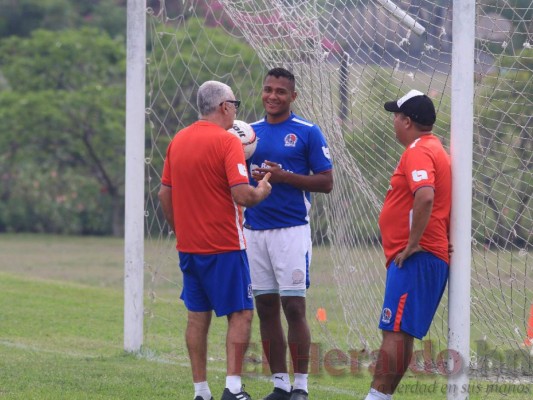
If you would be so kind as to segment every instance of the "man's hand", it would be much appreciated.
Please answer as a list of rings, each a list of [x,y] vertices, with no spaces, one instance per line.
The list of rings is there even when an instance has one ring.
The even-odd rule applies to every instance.
[[[454,251],[454,250],[453,246],[451,242],[449,242],[448,245],[448,254],[450,258],[451,256]]]
[[[269,172],[267,172],[262,178],[259,182],[257,187],[262,189],[267,192],[267,195],[270,194],[272,187],[269,181],[271,178],[271,173]]]
[[[271,174],[267,172],[262,179],[256,187],[246,184],[236,185],[231,188],[231,192],[232,196],[236,203],[242,206],[247,207],[251,207],[255,205],[266,198],[271,192],[272,188],[269,182]]]
[[[271,174],[270,181],[272,183],[277,183],[284,182],[284,177],[288,172],[282,169],[280,165],[271,161],[265,160],[264,163],[269,167],[263,168],[255,168],[252,172],[252,178],[258,182],[262,180],[265,176],[265,174],[269,173]]]
[[[413,247],[407,247],[402,251],[396,255],[394,261],[398,268],[402,268],[403,264],[404,261],[413,254],[418,252],[425,251],[420,245],[417,245]]]

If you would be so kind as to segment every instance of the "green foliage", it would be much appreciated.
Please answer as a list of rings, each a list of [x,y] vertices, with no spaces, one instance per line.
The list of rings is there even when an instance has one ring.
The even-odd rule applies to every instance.
[[[257,90],[263,79],[263,68],[253,49],[244,42],[227,35],[222,28],[211,28],[204,25],[204,21],[192,17],[177,28],[169,25],[157,27],[157,34],[152,37],[152,51],[148,68],[149,79],[154,85],[153,90],[156,96],[155,102],[151,107],[157,115],[168,115],[164,123],[166,133],[172,135],[180,127],[188,125],[197,119],[198,112],[196,108],[196,91],[199,85],[208,80],[219,80],[229,85],[242,102],[237,118],[246,120],[256,116],[250,113],[259,108],[260,102]],[[223,49],[225,56],[221,57],[219,53]]]
[[[47,90],[72,91],[78,90],[90,83],[104,85],[109,82],[116,82],[122,78],[125,70],[125,54],[121,43],[111,40],[108,35],[100,33],[97,29],[84,28],[78,31],[69,30],[58,32],[39,30],[32,32],[29,38],[12,37],[5,40],[1,45],[0,66],[5,77],[13,89],[19,92]]]
[[[479,118],[479,131],[475,134],[474,144],[477,148],[474,154],[480,155],[474,159],[475,182],[478,184],[474,187],[475,202],[474,213],[480,217],[473,219],[484,223],[474,227],[479,236],[489,238],[490,242],[504,247],[511,243],[521,246],[529,241],[531,216],[526,212],[530,199],[533,195],[533,183],[532,179],[533,161],[531,157],[533,149],[533,49],[524,49],[516,56],[504,55],[498,61],[496,71],[481,82],[476,105]]]
[[[81,1],[72,1],[75,8],[79,8],[79,14],[82,18],[82,24],[86,26],[95,27],[103,30],[113,37],[125,35],[127,17],[126,6],[127,0],[103,0]]]
[[[502,126],[512,135],[520,131],[531,117],[533,110],[533,49],[524,49],[515,56],[504,55],[496,62],[496,72],[488,75],[481,84],[482,89],[479,95],[478,108],[480,108],[480,124],[490,130],[501,130]]]
[[[373,82],[367,86],[359,85],[357,97],[352,105],[354,111],[348,113],[357,117],[353,122],[361,128],[360,132],[347,126],[344,127],[344,134],[345,144],[364,174],[365,170],[371,176],[365,176],[372,187],[385,194],[387,190],[391,174],[390,165],[396,165],[404,149],[395,137],[392,114],[384,110],[383,105],[384,99],[396,99],[411,89],[417,89],[423,92],[427,92],[427,84],[422,81],[417,81],[408,86],[404,82],[391,78],[391,71],[382,68],[366,66],[364,79]],[[450,99],[444,96],[440,98],[432,98],[437,110],[437,119],[432,132],[446,145],[449,137],[450,123]]]
[[[95,0],[87,1],[65,0],[0,0],[0,37],[18,36],[25,37],[30,35],[34,30],[41,29],[53,31],[58,31],[71,28],[88,27],[97,27],[113,36],[119,35],[125,31],[126,21],[125,0]]]
[[[198,111],[196,105],[196,92],[200,84],[208,80],[218,80],[229,85],[242,103],[236,118],[251,122],[258,119],[258,110],[262,110],[259,92],[264,74],[262,65],[252,48],[242,41],[229,36],[222,28],[212,28],[205,26],[203,20],[191,18],[178,27],[167,25],[157,26],[151,38],[151,51],[147,68],[147,74],[150,86],[149,94],[153,97],[147,101],[151,110],[149,117],[153,132],[157,132],[158,136],[152,137],[150,152],[155,149],[165,149],[170,139],[180,129],[196,121],[198,117]],[[163,156],[159,155],[153,158],[153,169],[161,172]],[[219,56],[223,48],[225,57]]]
[[[20,0],[16,1],[8,0],[0,0],[0,31],[0,37],[9,36],[27,36],[35,29],[41,28],[44,29],[57,30],[70,27],[74,21],[75,17],[69,0]]]
[[[0,67],[9,89],[0,92],[0,175],[4,184],[0,189],[0,201],[7,206],[0,216],[0,231],[44,231],[60,233],[110,233],[119,234],[121,229],[124,158],[124,82],[125,54],[123,44],[94,29],[83,29],[79,31],[68,30],[59,32],[36,31],[28,38],[11,37],[0,44]]]

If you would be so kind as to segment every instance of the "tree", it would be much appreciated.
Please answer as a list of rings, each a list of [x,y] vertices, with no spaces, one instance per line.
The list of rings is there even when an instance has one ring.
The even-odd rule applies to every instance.
[[[124,151],[124,95],[125,53],[124,44],[95,29],[83,29],[54,32],[41,30],[33,32],[29,38],[11,37],[0,44],[0,68],[8,89],[0,92],[0,175],[5,183],[0,192],[0,201],[7,203],[15,201],[33,218],[37,218],[36,223],[19,221],[19,226],[12,226],[18,223],[4,214],[0,215],[0,230],[44,230],[62,233],[112,233],[119,236],[122,232]],[[35,216],[37,207],[30,193],[19,193],[13,187],[27,185],[21,179],[56,192],[56,198],[37,197],[37,202],[53,201],[55,207],[39,205],[46,211]],[[50,220],[50,208],[62,209],[64,202],[57,202],[57,197],[73,199],[73,208],[82,211],[93,210],[92,215],[81,213],[60,225]],[[82,188],[83,196],[79,193],[73,194],[73,188]],[[43,175],[43,169],[50,172]]]
[[[170,25],[159,25],[151,38],[149,61],[147,68],[149,98],[147,107],[150,111],[148,117],[153,127],[152,131],[158,134],[152,138],[153,143],[147,144],[155,149],[165,149],[167,144],[177,131],[195,121],[198,117],[196,106],[196,92],[200,84],[208,80],[219,80],[229,85],[242,102],[237,118],[247,121],[255,121],[262,110],[260,96],[261,85],[264,73],[263,66],[253,50],[244,42],[229,35],[221,27],[213,28],[207,27],[201,19],[191,18],[178,27]],[[160,172],[162,165],[162,155],[153,158],[153,168]],[[225,57],[220,56],[219,51],[224,51]]]
[[[97,27],[106,31],[113,37],[124,33],[126,24],[126,0],[94,0],[88,1],[66,0],[0,0],[0,37],[16,36],[27,37],[35,30],[42,29],[53,31],[83,27]]]
[[[476,180],[481,183],[475,188],[475,197],[480,201],[480,207],[475,208],[474,212],[486,214],[486,218],[476,220],[486,221],[483,226],[473,227],[478,231],[482,231],[482,237],[488,237],[491,243],[504,247],[510,244],[521,246],[530,241],[531,214],[527,212],[530,199],[533,195],[532,175],[533,165],[533,49],[524,49],[516,55],[502,55],[498,61],[496,72],[487,76],[481,83],[481,89],[477,98],[477,105],[479,116],[479,130],[475,138],[476,152],[480,156],[474,160],[476,168]]]

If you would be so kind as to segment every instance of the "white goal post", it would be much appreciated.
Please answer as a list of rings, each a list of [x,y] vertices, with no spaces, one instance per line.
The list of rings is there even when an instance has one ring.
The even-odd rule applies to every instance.
[[[448,380],[449,386],[459,388],[469,387],[470,353],[470,306],[472,221],[472,186],[474,91],[475,0],[455,0],[453,14],[452,80],[452,86],[450,150],[452,170],[452,203],[450,241],[455,248],[451,258],[448,291],[449,312],[448,321],[449,330],[448,337],[449,364],[448,370],[453,371],[457,362],[461,363],[461,373],[450,374]],[[448,400],[467,399],[469,395],[468,391],[447,391]],[[454,353],[460,355],[460,359],[454,358]]]
[[[145,73],[146,57],[146,0],[128,0],[127,7],[127,62],[126,85],[126,153],[125,188],[125,230],[124,253],[125,257],[124,274],[124,350],[131,352],[139,351],[143,343],[144,299],[144,220],[145,216],[144,195],[145,137],[145,95],[146,77]]]

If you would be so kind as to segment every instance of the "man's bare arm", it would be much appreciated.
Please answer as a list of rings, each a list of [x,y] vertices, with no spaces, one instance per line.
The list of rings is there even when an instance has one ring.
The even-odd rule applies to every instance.
[[[271,175],[272,174],[268,173],[258,183],[257,188],[247,184],[238,185],[231,188],[231,193],[233,198],[236,203],[240,205],[245,207],[249,207],[253,206],[257,204],[263,200],[270,194],[271,190],[271,186],[269,182]]]
[[[172,231],[174,231],[173,206],[172,208],[172,191],[171,187],[161,184],[159,193],[158,194],[159,199],[162,209],[164,216]]]

